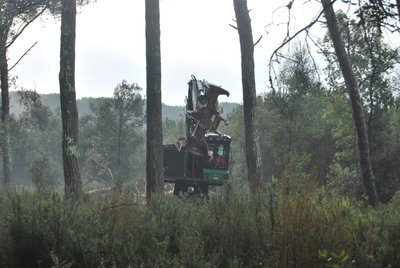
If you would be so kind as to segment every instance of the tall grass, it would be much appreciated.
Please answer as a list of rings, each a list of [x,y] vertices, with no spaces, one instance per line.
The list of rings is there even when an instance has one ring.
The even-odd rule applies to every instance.
[[[400,267],[400,212],[397,204],[389,204],[373,210],[354,200],[326,193],[322,190],[302,190],[289,194],[271,188],[255,197],[237,193],[223,194],[218,192],[208,200],[167,197],[159,198],[146,206],[138,204],[129,196],[121,196],[112,193],[88,199],[85,203],[73,203],[55,194],[47,198],[28,191],[21,191],[0,197],[0,267],[7,267]]]

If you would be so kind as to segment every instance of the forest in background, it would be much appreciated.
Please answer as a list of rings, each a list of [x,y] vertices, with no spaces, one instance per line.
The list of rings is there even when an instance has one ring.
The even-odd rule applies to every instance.
[[[141,88],[134,84],[130,85],[125,81],[123,81],[116,87],[113,98],[85,98],[76,100],[80,118],[80,137],[82,149],[81,154],[81,162],[85,176],[83,178],[84,183],[94,179],[107,185],[112,184],[110,174],[118,174],[124,169],[123,181],[127,182],[144,179],[144,159],[131,158],[146,155],[143,146],[144,139],[145,103],[141,95]],[[39,94],[33,91],[19,91],[10,93],[10,102],[12,123],[11,134],[13,168],[15,175],[15,184],[32,186],[33,176],[40,177],[47,177],[39,184],[57,186],[58,191],[62,190],[63,182],[62,173],[56,170],[62,170],[61,147],[61,123],[59,94]],[[177,137],[184,136],[183,122],[185,111],[185,106],[171,106],[163,104],[162,108],[165,127],[165,141],[172,144]],[[223,102],[218,105],[225,116],[229,116],[239,104]],[[34,175],[33,166],[45,173]],[[48,174],[44,170],[49,166]],[[118,116],[123,113],[122,117]]]

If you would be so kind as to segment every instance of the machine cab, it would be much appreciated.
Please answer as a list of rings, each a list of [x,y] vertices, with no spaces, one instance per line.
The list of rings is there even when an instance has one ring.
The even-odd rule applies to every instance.
[[[207,144],[208,150],[208,158],[204,159],[203,172],[204,180],[208,181],[210,184],[214,184],[219,185],[224,183],[224,181],[228,179],[229,169],[229,163],[230,147],[231,137],[227,135],[221,134],[211,133],[205,134],[205,140]]]

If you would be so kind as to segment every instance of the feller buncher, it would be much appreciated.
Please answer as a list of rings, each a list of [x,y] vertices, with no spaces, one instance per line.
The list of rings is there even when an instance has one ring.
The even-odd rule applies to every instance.
[[[168,144],[164,145],[163,157],[164,165],[164,181],[170,183],[174,183],[174,194],[177,195],[184,193],[191,195],[199,195],[208,196],[209,186],[219,186],[224,184],[228,179],[229,157],[231,138],[227,135],[223,134],[217,130],[221,122],[228,123],[217,110],[217,104],[218,96],[223,95],[229,96],[229,92],[222,88],[213,84],[198,80],[192,75],[191,79],[189,83],[186,108],[186,137],[178,138],[174,144]]]

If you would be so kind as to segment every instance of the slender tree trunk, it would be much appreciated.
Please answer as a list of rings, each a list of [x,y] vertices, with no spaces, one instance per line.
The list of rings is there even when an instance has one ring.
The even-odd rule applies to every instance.
[[[400,19],[400,0],[396,0],[396,4],[398,13],[399,21]]]
[[[252,33],[251,22],[247,5],[247,0],[233,0],[236,17],[237,25],[240,40],[241,54],[242,84],[243,90],[243,104],[245,133],[246,155],[247,168],[250,189],[253,194],[257,192],[261,186],[261,178],[258,146],[256,139],[254,124],[256,101],[255,71],[254,62],[254,46]]]
[[[62,0],[61,29],[60,71],[59,75],[61,111],[63,132],[62,141],[65,188],[65,195],[68,197],[73,197],[78,200],[82,198],[81,183],[81,176],[79,166],[78,137],[78,115],[76,102],[75,81],[75,44],[76,22],[76,0]]]
[[[117,143],[117,170],[120,171],[121,165],[121,158],[122,142],[122,138],[123,120],[123,116],[120,114],[123,112],[119,111],[118,122],[118,126]]]
[[[12,167],[11,166],[10,142],[9,131],[9,112],[10,108],[8,72],[7,47],[6,46],[7,35],[0,37],[1,41],[0,56],[0,68],[1,90],[2,99],[1,118],[1,133],[2,131],[1,140],[1,145],[3,160],[3,183],[5,190],[8,190],[11,184]]]
[[[352,108],[353,120],[354,121],[357,135],[360,166],[362,173],[363,182],[369,199],[368,200],[372,206],[376,206],[378,203],[378,198],[375,184],[375,180],[372,168],[370,157],[369,145],[365,119],[363,111],[362,102],[358,90],[358,84],[354,74],[347,54],[344,45],[337,23],[336,16],[332,6],[332,2],[329,0],[322,0],[322,2],[329,32],[332,40],[339,63],[349,95]]]
[[[160,19],[159,0],[145,0],[145,7],[146,33],[146,60],[147,66],[146,70],[147,88],[146,92],[147,98],[147,128],[146,151],[146,164],[147,184],[146,188],[147,194],[147,201],[150,201],[152,193],[163,194],[163,180],[162,131],[162,126],[161,95],[161,63],[160,40]]]
[[[120,126],[118,135],[117,140],[117,170],[120,171],[121,165],[121,158],[122,138],[121,128]]]

